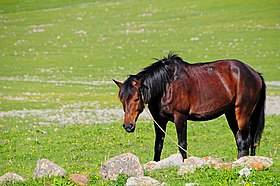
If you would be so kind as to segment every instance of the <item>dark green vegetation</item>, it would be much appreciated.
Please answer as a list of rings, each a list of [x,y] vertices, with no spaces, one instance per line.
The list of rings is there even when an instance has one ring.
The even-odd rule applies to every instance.
[[[174,50],[185,60],[191,62],[231,58],[236,58],[247,63],[262,73],[267,81],[279,81],[280,25],[279,0],[262,2],[250,1],[181,1],[177,0],[164,3],[158,0],[152,1],[107,1],[103,0],[96,2],[75,0],[71,1],[0,1],[0,7],[0,170],[0,176],[11,170],[30,180],[25,185],[67,185],[71,184],[67,178],[51,178],[32,180],[36,162],[40,158],[47,158],[66,169],[70,173],[89,173],[92,185],[122,185],[127,178],[122,175],[116,182],[103,181],[98,175],[99,167],[109,158],[127,152],[132,152],[140,158],[141,164],[152,160],[154,135],[152,121],[141,117],[135,133],[129,134],[122,129],[122,113],[118,111],[122,107],[117,99],[117,88],[111,81],[112,77],[123,81],[128,74],[136,73],[144,67],[153,62],[154,57],[159,58]],[[271,169],[260,172],[254,171],[250,178],[238,178],[238,170],[220,171],[209,169],[198,170],[195,174],[178,176],[176,167],[146,174],[170,185],[183,185],[188,182],[194,182],[213,185],[241,184],[275,185],[280,182],[279,135],[280,116],[268,116],[258,155],[272,157],[275,164]],[[188,129],[189,152],[193,155],[201,157],[206,156],[220,157],[227,161],[233,161],[237,154],[233,137],[223,117],[209,122],[190,122]],[[163,158],[178,152],[177,148],[167,138],[163,152]],[[279,86],[268,86],[268,95],[279,95]],[[170,122],[168,132],[176,140],[174,127]]]

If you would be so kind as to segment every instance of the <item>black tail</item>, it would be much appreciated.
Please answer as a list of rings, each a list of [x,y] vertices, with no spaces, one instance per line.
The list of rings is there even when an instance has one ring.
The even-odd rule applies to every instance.
[[[251,147],[251,155],[255,155],[255,152],[256,146],[259,146],[261,138],[265,123],[265,110],[266,92],[266,86],[264,80],[264,78],[259,73],[261,80],[262,78],[262,87],[259,98],[258,102],[251,117],[251,122],[252,126],[251,131],[252,140]]]

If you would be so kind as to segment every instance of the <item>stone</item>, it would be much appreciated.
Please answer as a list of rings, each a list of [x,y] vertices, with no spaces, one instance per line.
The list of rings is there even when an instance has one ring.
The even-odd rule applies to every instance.
[[[84,174],[71,174],[69,177],[72,182],[78,185],[83,186],[88,185],[90,183],[88,177],[88,175]]]
[[[225,169],[230,170],[232,165],[230,164],[232,163],[215,163],[217,164],[212,164],[212,167],[217,170],[220,169]]]
[[[205,161],[203,158],[200,158],[192,156],[187,159],[185,159],[183,165],[187,165],[189,164],[193,165],[198,168],[200,168],[206,165],[208,166],[209,165],[206,159]]]
[[[41,159],[37,161],[37,163],[36,167],[34,171],[34,177],[36,178],[40,178],[46,176],[46,177],[50,176],[54,176],[56,177],[60,176],[65,177],[66,175],[66,171],[62,168],[56,164],[47,159]]]
[[[126,186],[152,186],[156,185],[154,186],[158,185],[160,186],[161,184],[161,183],[154,179],[150,177],[146,176],[143,176],[139,177],[132,177],[128,178],[127,183],[126,181]]]
[[[197,168],[208,167],[215,166],[215,165],[223,163],[223,162],[220,158],[216,158],[208,157],[200,158],[192,156],[187,159],[185,159],[183,163],[180,167],[178,173],[178,174],[182,175],[186,173],[194,173],[194,172]]]
[[[232,163],[232,167],[245,167],[243,166],[248,165],[252,167],[257,170],[262,170],[266,168],[268,168],[273,165],[273,163],[272,158],[265,157],[261,156],[244,156],[246,157],[242,157],[237,160],[233,162]]]
[[[104,165],[101,168],[99,172],[99,173],[103,178],[112,180],[116,180],[119,175],[120,174],[124,174],[128,176],[133,176],[137,177],[145,175],[144,174],[143,169],[140,163],[139,158],[131,153],[125,153],[127,154],[122,154],[118,156],[112,158],[106,161]]]
[[[176,166],[180,166],[183,162],[183,160],[181,154],[174,154],[169,157],[157,162],[153,161],[148,162],[147,164],[143,165],[144,169],[148,171],[152,171],[163,168],[167,167]]]
[[[220,158],[206,157],[201,158],[206,161],[207,164],[213,166],[220,163],[223,163],[223,160]]]
[[[158,167],[157,166],[157,162],[155,161],[151,161],[143,165],[144,170],[148,171],[152,171],[157,169]]]
[[[198,186],[200,184],[196,183],[186,183],[185,186]]]
[[[242,168],[239,172],[239,177],[241,177],[245,176],[246,178],[250,176],[252,168],[250,168],[246,165],[245,164],[244,168]]]
[[[197,167],[195,164],[187,163],[183,163],[180,167],[178,171],[179,176],[180,175],[184,175],[186,173],[194,173]]]
[[[0,185],[4,184],[3,185],[14,183],[20,181],[25,182],[26,180],[24,178],[17,174],[12,172],[9,172],[5,174],[0,177]]]
[[[249,165],[256,170],[261,170],[259,171],[264,170],[265,166],[261,163],[251,162],[249,162]]]

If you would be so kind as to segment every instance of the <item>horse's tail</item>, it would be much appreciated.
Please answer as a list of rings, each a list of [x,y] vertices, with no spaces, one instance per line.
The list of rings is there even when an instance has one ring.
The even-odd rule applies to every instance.
[[[251,131],[252,138],[251,147],[251,155],[255,155],[255,152],[256,146],[259,146],[261,138],[265,123],[265,110],[266,92],[266,86],[264,80],[264,79],[260,73],[259,75],[262,81],[262,86],[260,94],[259,99],[251,117],[251,122],[252,126]]]

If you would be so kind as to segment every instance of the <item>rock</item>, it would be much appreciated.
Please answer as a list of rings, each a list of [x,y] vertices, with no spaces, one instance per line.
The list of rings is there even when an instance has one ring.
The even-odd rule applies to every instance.
[[[197,157],[192,156],[187,159],[185,159],[183,165],[188,165],[190,164],[198,168],[200,168],[206,165],[208,166],[209,164],[207,161],[202,158],[199,158]]]
[[[200,184],[196,183],[186,183],[185,186],[198,186]]]
[[[146,176],[143,176],[139,177],[132,177],[128,178],[127,183],[126,181],[126,186],[148,186],[161,185],[161,183],[154,179],[150,177]]]
[[[180,166],[183,162],[183,160],[181,154],[175,154],[171,155],[171,156],[167,158],[157,162],[153,161],[148,162],[147,164],[143,165],[144,169],[148,171],[152,171],[154,170],[163,168],[173,166]]]
[[[222,159],[220,158],[206,157],[201,158],[206,161],[207,164],[213,166],[220,163],[223,163]]]
[[[217,164],[219,164],[223,163],[221,159],[220,158],[216,158],[208,157],[200,158],[192,156],[187,159],[185,159],[183,163],[180,167],[178,173],[178,174],[182,175],[186,173],[193,173],[197,167],[198,168],[214,166]]]
[[[143,165],[143,168],[148,171],[152,171],[157,169],[158,167],[157,166],[157,162],[155,161],[151,161]]]
[[[249,166],[255,169],[256,170],[262,170],[271,166],[273,163],[272,159],[270,158],[259,156],[245,156],[247,157],[242,157],[239,159],[231,163],[226,163],[224,162],[219,158],[204,157],[204,158],[191,157],[187,159],[185,159],[179,170],[179,174],[190,173],[195,172],[193,171],[197,168],[201,168],[206,166],[210,167],[214,167],[215,169],[219,169],[223,168],[224,169],[228,169],[228,170],[234,167],[240,167]]]
[[[273,165],[273,162],[271,158],[264,157],[260,156],[249,156],[243,157],[239,159],[236,161],[229,163],[223,162],[221,158],[217,158],[207,157],[200,158],[192,156],[187,159],[186,158],[182,164],[182,159],[180,154],[175,154],[170,156],[170,157],[158,162],[152,161],[148,162],[147,164],[143,165],[144,169],[148,171],[152,171],[158,169],[173,166],[180,166],[178,173],[178,174],[182,175],[185,173],[193,173],[197,168],[208,167],[212,167],[217,170],[218,169],[226,169],[228,170],[235,167],[243,167],[246,165],[251,167],[255,169],[256,170],[263,170]]]
[[[214,169],[218,170],[219,169],[225,169],[230,170],[232,165],[230,164],[232,163],[215,163],[217,164],[213,164],[211,165],[215,168]]]
[[[72,182],[81,186],[85,186],[85,185],[89,184],[88,175],[84,174],[71,174],[69,177]]]
[[[240,177],[245,176],[246,178],[250,176],[252,168],[249,168],[246,164],[244,168],[243,168],[239,171],[239,175]]]
[[[243,166],[248,165],[252,167],[257,170],[262,170],[269,167],[273,165],[273,163],[272,158],[270,158],[259,156],[244,156],[246,157],[241,157],[241,158],[233,162],[232,163],[232,167],[245,167]]]
[[[20,181],[25,182],[26,180],[22,177],[15,173],[9,172],[0,177],[0,185],[4,184],[2,185],[4,185],[17,182]]]
[[[249,165],[256,170],[264,170],[265,166],[261,163],[250,162]]]
[[[40,178],[46,176],[53,176],[57,177],[58,176],[62,176],[62,177],[66,176],[66,171],[62,168],[54,163],[47,159],[41,159],[37,161],[37,163],[36,167],[34,171],[34,177],[36,178]]]
[[[137,177],[142,176],[144,175],[142,167],[138,158],[138,157],[130,153],[125,153],[127,154],[122,154],[118,156],[112,158],[107,161],[101,168],[99,172],[99,173],[102,177],[107,179],[116,180],[119,174],[123,173],[124,174],[129,176],[133,176]]]
[[[183,163],[180,167],[178,171],[179,176],[180,175],[184,175],[186,173],[194,173],[197,167],[196,166],[196,165],[189,163]]]

